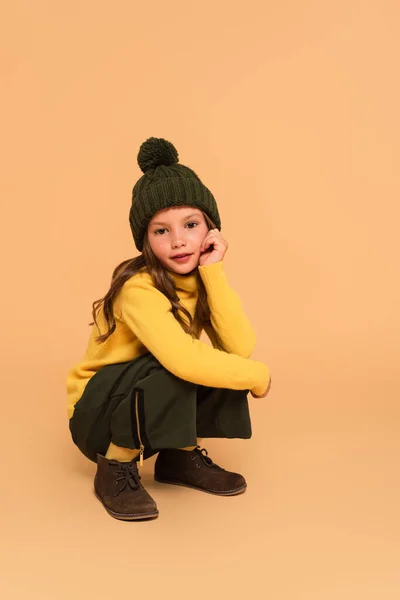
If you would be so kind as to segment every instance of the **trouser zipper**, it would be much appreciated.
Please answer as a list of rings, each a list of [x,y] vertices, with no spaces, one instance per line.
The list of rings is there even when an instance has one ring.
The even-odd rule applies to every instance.
[[[139,391],[135,390],[135,403],[136,417],[137,429],[140,446],[140,460],[139,462],[140,466],[143,466],[143,462],[144,446],[142,442],[140,431],[139,414],[138,408],[139,398]]]

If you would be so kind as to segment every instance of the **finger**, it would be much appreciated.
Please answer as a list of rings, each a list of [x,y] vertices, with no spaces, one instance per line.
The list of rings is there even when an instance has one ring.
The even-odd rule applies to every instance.
[[[213,229],[215,230],[209,230],[209,231],[204,240],[204,241],[207,240],[211,239],[213,240],[224,241],[223,237],[222,236],[217,229]]]
[[[227,242],[218,229],[213,229],[208,233],[212,233],[212,235],[216,237],[219,240],[226,245],[227,245]]]
[[[203,242],[200,248],[200,249],[202,252],[208,248],[213,242],[210,238],[206,238]]]
[[[216,237],[212,230],[210,230],[207,234],[203,241],[201,246],[201,250],[204,249],[205,249],[215,242]]]
[[[204,239],[201,247],[200,248],[201,253],[206,249],[212,244],[214,244],[216,248],[220,248],[220,243],[226,247],[227,247],[227,243],[224,239],[217,228],[209,230]]]

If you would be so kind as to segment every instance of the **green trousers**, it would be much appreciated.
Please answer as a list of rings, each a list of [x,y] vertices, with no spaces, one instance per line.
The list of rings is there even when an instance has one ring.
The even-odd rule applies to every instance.
[[[235,390],[197,385],[179,378],[167,371],[151,353],[146,353],[131,361],[104,366],[89,381],[82,396],[76,404],[73,416],[69,422],[70,431],[74,442],[85,456],[97,463],[97,453],[105,454],[110,443],[127,448],[140,449],[145,459],[162,449],[186,447],[197,444],[197,438],[250,438],[252,434],[247,394],[249,390]]]

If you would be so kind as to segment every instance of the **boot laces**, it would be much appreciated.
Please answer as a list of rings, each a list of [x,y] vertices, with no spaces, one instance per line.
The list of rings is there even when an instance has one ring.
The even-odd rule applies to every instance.
[[[224,469],[213,462],[213,461],[208,455],[208,451],[204,448],[199,447],[201,446],[197,446],[194,450],[196,453],[201,459],[204,464],[209,467],[219,470],[223,471]]]
[[[132,490],[136,490],[141,487],[140,480],[141,478],[136,469],[134,468],[133,463],[126,463],[115,461],[109,461],[109,465],[116,466],[117,468],[113,473],[113,475],[118,477],[114,480],[114,485],[118,485],[121,481],[122,483],[113,496],[116,496],[129,486]]]

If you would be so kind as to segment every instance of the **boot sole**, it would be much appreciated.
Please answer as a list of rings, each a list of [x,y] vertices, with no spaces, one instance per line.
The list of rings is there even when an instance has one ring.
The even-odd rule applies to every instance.
[[[116,519],[120,520],[129,521],[143,520],[154,519],[160,515],[158,510],[151,513],[147,513],[128,515],[117,513],[106,507],[103,502],[100,496],[94,491],[96,497],[102,504],[105,509],[109,515]]]
[[[192,484],[180,482],[162,478],[158,476],[154,476],[155,481],[168,484],[181,486],[190,488],[207,493],[214,495],[223,496],[232,496],[241,494],[245,492],[247,488],[247,484],[238,489],[225,492],[210,491],[199,486],[196,486]]]

